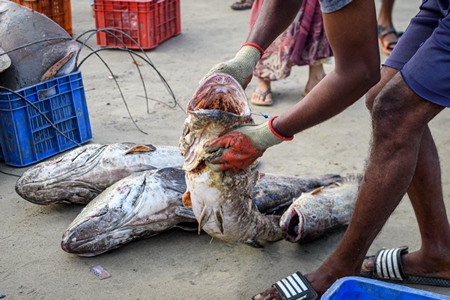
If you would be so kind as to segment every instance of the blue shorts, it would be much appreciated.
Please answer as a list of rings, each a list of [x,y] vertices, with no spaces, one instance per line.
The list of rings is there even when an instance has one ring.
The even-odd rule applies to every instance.
[[[319,0],[320,5],[321,7],[321,11],[324,13],[331,13],[336,11],[342,8],[351,2],[353,1],[351,0]]]
[[[393,51],[384,64],[386,66],[399,70],[408,87],[421,97],[429,101],[442,106],[450,107],[450,21],[449,10],[450,0],[423,0],[419,13],[411,20],[410,24],[395,47]]]

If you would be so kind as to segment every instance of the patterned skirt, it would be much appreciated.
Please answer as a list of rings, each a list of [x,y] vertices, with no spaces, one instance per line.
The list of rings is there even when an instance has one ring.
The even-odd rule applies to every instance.
[[[327,39],[323,25],[322,14],[318,0],[304,0],[301,8],[295,20],[266,50],[263,56],[255,67],[253,75],[258,78],[269,81],[281,80],[289,76],[291,71],[292,66],[296,65],[300,66],[321,64],[333,55],[332,51]],[[255,22],[261,8],[263,0],[255,0],[251,11],[250,20],[250,28],[252,28]]]

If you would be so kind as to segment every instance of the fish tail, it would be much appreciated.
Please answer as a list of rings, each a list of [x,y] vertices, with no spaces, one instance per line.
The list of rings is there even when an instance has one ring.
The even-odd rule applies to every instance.
[[[347,176],[343,178],[343,181],[351,183],[352,182],[361,183],[363,176],[362,174],[348,174]]]
[[[342,181],[343,179],[340,175],[336,174],[327,174],[320,177],[319,177],[321,182],[323,186],[327,186],[332,184],[336,182]]]

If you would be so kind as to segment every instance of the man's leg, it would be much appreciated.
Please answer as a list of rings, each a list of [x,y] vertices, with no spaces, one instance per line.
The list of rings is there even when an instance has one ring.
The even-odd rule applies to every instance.
[[[378,26],[381,26],[382,30],[385,30],[389,28],[394,28],[392,18],[393,8],[395,0],[382,0],[382,3],[379,12],[377,20]],[[394,35],[395,39],[398,36]]]
[[[422,138],[429,134],[427,127],[428,122],[441,111],[442,107],[424,100],[411,91],[401,78],[400,74],[396,73],[387,83],[375,101],[372,108],[373,128],[373,141],[369,159],[352,218],[343,239],[334,252],[315,272],[305,276],[318,293],[322,294],[339,278],[351,275],[359,275],[362,262],[369,247],[405,194],[413,180],[417,165]],[[414,195],[414,201],[419,202],[421,206],[440,206],[443,197],[428,199],[428,203],[423,203],[424,199],[419,199]],[[442,217],[442,213],[435,215],[436,211],[432,209],[427,209],[424,216],[417,216],[422,220],[431,220]],[[271,292],[274,296],[256,299],[277,299],[276,293]],[[422,222],[421,227],[426,223]]]
[[[419,251],[410,253],[402,256],[402,260],[405,273],[409,275],[429,275],[440,276],[450,278],[450,228],[446,212],[442,193],[440,164],[437,150],[429,129],[427,125],[424,131],[421,143],[414,176],[407,193],[413,206],[419,227],[422,241],[422,245]],[[379,94],[381,87],[395,75],[398,71],[388,67],[383,67],[382,72],[382,79],[378,85],[374,86],[366,96],[366,105],[371,112],[375,97]],[[373,259],[367,261],[363,267],[366,271],[373,269]],[[428,216],[433,216],[432,221]]]
[[[424,100],[409,89],[397,72],[382,90],[376,99],[372,108],[373,130],[373,140],[370,156],[361,187],[352,219],[342,241],[336,250],[317,271],[307,276],[313,287],[322,293],[338,278],[349,275],[358,275],[363,260],[367,250],[405,194],[414,178],[415,184],[420,184],[424,174],[432,173],[423,171],[424,166],[421,160],[419,165],[419,151],[437,154],[433,143],[427,126],[428,122],[444,108]],[[436,227],[432,228],[431,220],[438,219],[442,225],[443,212],[438,210],[443,207],[442,195],[436,198],[420,198],[415,186],[413,200],[415,207],[426,208],[418,216],[419,223],[425,234],[434,238],[441,233],[441,229]],[[420,176],[414,177],[417,167],[422,170]],[[434,161],[433,166],[439,165],[438,158],[429,159]],[[450,277],[450,270],[445,272]],[[422,146],[424,140],[428,145]],[[434,196],[439,193],[435,191]]]

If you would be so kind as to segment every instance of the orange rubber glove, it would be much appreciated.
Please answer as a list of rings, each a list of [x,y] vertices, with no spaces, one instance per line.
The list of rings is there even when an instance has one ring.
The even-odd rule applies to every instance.
[[[248,168],[257,158],[261,157],[267,148],[278,144],[283,141],[292,140],[293,137],[287,138],[280,136],[272,127],[272,122],[277,117],[273,117],[267,122],[257,125],[247,125],[225,133],[216,139],[205,144],[204,148],[206,152],[204,158],[207,165],[216,172],[229,170],[234,173]]]

